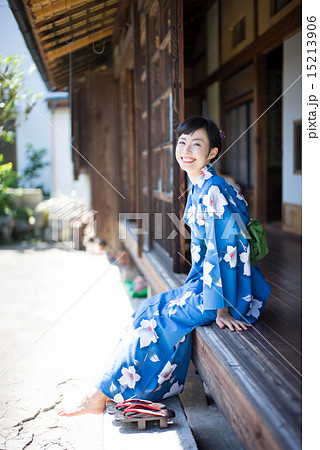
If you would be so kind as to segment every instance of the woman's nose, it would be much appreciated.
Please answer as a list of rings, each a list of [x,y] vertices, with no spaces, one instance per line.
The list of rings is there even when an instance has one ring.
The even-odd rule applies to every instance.
[[[190,153],[191,151],[191,146],[187,143],[186,143],[183,148],[183,153]]]

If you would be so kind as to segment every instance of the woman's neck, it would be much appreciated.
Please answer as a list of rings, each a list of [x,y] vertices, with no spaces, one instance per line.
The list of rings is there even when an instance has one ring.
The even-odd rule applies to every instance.
[[[201,173],[203,170],[207,170],[207,167],[209,163],[208,163],[202,167],[199,171],[198,173],[194,174],[188,174],[190,180],[193,185],[195,185],[197,182]]]

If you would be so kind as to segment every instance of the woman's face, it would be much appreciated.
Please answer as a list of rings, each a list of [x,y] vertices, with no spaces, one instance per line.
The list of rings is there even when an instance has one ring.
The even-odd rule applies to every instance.
[[[183,134],[179,137],[176,148],[176,159],[182,170],[186,171],[192,183],[194,184],[202,168],[214,158],[219,151],[216,147],[212,149],[209,154],[210,147],[207,132],[203,127],[190,134]]]

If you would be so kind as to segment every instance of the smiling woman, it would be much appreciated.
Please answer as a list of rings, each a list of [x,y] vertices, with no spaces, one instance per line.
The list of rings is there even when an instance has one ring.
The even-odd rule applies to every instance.
[[[266,282],[259,268],[250,264],[250,245],[239,224],[240,219],[245,227],[250,221],[246,200],[221,177],[217,175],[211,163],[218,155],[221,150],[221,141],[219,129],[211,120],[200,117],[193,117],[181,123],[178,128],[178,141],[176,149],[176,158],[182,170],[186,171],[193,185],[188,197],[184,215],[184,220],[191,230],[191,244],[192,266],[184,285],[178,288],[154,296],[144,301],[134,313],[129,324],[122,334],[113,356],[96,382],[96,389],[90,396],[86,396],[79,405],[70,409],[63,407],[58,407],[57,414],[69,416],[91,412],[96,413],[103,412],[107,399],[118,403],[130,398],[138,398],[156,402],[182,392],[191,354],[191,332],[195,327],[215,321],[220,328],[227,328],[232,331],[243,331],[248,329],[261,314],[270,292],[270,288]],[[233,220],[232,231],[227,234],[228,225]],[[239,218],[236,222],[232,219],[235,214]]]
[[[178,137],[178,141],[176,149],[176,158],[182,170],[186,171],[193,185],[199,175],[202,168],[211,162],[213,162],[221,151],[221,141],[220,132],[216,126],[212,121],[202,117],[194,116],[183,122],[179,126],[177,131]]]

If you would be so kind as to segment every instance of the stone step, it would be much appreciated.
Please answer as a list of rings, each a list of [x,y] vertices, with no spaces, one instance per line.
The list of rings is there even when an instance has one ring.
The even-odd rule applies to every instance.
[[[184,392],[179,396],[190,427],[195,439],[198,448],[202,450],[237,450],[241,450],[241,446],[233,430],[221,412],[217,407],[196,371],[192,363],[190,363],[188,373],[184,387]]]

